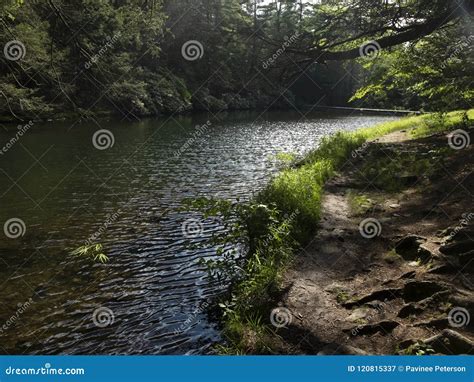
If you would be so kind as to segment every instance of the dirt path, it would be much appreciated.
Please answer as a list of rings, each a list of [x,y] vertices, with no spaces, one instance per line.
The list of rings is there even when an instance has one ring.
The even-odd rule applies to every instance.
[[[461,150],[451,150],[444,135],[409,141],[407,132],[398,132],[371,143],[363,150],[358,150],[343,168],[341,172],[326,185],[322,206],[322,220],[314,240],[302,250],[284,277],[284,296],[278,305],[291,311],[291,324],[277,331],[279,336],[273,348],[282,353],[332,354],[455,353],[473,353],[474,295],[474,202],[473,145]]]

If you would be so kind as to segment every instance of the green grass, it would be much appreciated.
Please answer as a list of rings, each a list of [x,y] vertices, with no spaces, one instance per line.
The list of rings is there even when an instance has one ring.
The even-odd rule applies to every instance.
[[[412,137],[417,138],[423,137],[437,133],[448,132],[459,128],[462,129],[467,129],[474,119],[474,109],[466,111],[456,111],[448,113],[441,113],[429,114],[422,117],[421,122],[417,123],[417,128],[411,132]]]
[[[351,211],[355,215],[361,215],[365,213],[372,208],[377,203],[366,195],[362,194],[359,194],[351,189],[347,194],[347,197]]]
[[[358,150],[364,147],[365,142],[399,130],[409,130],[413,137],[425,136],[433,133],[465,127],[468,122],[463,116],[467,113],[459,112],[444,114],[442,119],[437,115],[413,116],[352,132],[340,132],[323,140],[317,149],[311,152],[295,166],[285,169],[274,178],[263,192],[257,196],[257,205],[266,206],[269,216],[265,217],[267,226],[264,230],[258,223],[262,216],[249,217],[249,233],[252,244],[246,263],[242,270],[244,277],[232,289],[232,294],[228,301],[222,304],[224,311],[224,333],[227,339],[227,347],[221,347],[219,351],[227,354],[262,353],[271,353],[271,339],[273,331],[269,321],[269,316],[276,298],[282,273],[290,261],[296,247],[304,245],[313,236],[320,217],[322,191],[325,182]],[[469,119],[474,119],[474,110],[468,112]],[[254,231],[252,224],[258,227],[258,236]]]

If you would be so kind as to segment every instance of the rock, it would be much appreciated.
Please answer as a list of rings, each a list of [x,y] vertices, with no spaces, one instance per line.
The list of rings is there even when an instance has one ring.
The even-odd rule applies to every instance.
[[[474,227],[470,226],[462,226],[461,229],[458,225],[454,227],[450,227],[442,232],[442,237],[443,235],[446,239],[446,243],[458,242],[462,241],[471,240],[474,236]]]
[[[369,315],[369,309],[367,308],[357,308],[359,309],[355,309],[352,313],[347,319],[347,321],[354,322],[364,319]]]
[[[406,349],[415,344],[417,342],[413,339],[402,340],[398,345],[398,348],[401,350]]]
[[[403,306],[400,310],[397,316],[397,317],[402,318],[406,318],[412,315],[417,315],[423,312],[424,310],[422,307],[417,304],[410,303]]]
[[[367,306],[371,308],[376,309],[379,313],[384,311],[385,307],[385,305],[383,302],[376,300],[369,302],[365,304]]]
[[[412,302],[419,301],[432,296],[436,293],[447,289],[446,287],[436,282],[428,281],[410,281],[404,285],[402,294],[405,301]]]
[[[433,268],[428,271],[429,273],[438,274],[448,274],[452,273],[457,272],[457,267],[454,267],[451,263],[447,263],[445,264],[439,265]]]
[[[427,321],[419,322],[414,325],[414,326],[419,327],[432,327],[438,329],[443,329],[448,327],[449,326],[449,322],[447,318],[437,318],[439,319],[434,319]]]
[[[400,276],[399,280],[400,279],[411,279],[416,277],[416,271],[412,270],[414,271],[409,271]]]
[[[388,289],[379,290],[371,293],[357,300],[344,303],[342,305],[347,308],[351,308],[355,306],[360,306],[368,302],[376,300],[384,301],[387,300],[392,300],[401,297],[402,292],[402,288],[386,288]]]
[[[358,348],[347,345],[341,345],[333,343],[325,346],[322,350],[317,353],[317,355],[368,355],[368,353]]]
[[[439,353],[451,355],[465,354],[474,355],[474,342],[468,338],[454,331],[449,329],[445,329],[439,334],[424,340],[424,343],[432,347],[435,351]]]
[[[386,335],[390,333],[397,327],[400,325],[397,321],[387,320],[383,321],[377,323],[364,325],[360,325],[350,329],[342,330],[345,332],[349,333],[353,336],[364,335],[372,335],[376,333],[379,333],[383,335]]]
[[[434,268],[429,271],[431,273],[443,274],[456,273],[461,270],[464,272],[474,272],[474,262],[472,261],[474,258],[474,250],[468,252],[459,254],[455,256],[449,256],[444,258],[445,263],[438,266]]]
[[[431,308],[432,309],[437,308],[441,302],[448,302],[450,293],[448,290],[442,290],[442,291],[435,293],[431,296],[422,300],[417,303],[410,303],[403,306],[398,313],[397,317],[402,318],[406,318],[412,315],[418,315],[423,312],[427,309]],[[437,324],[431,321],[429,322],[414,326],[436,326]],[[440,327],[447,327],[444,324]]]
[[[462,307],[466,309],[470,312],[474,312],[474,300],[472,292],[467,294],[458,294],[450,295],[449,300],[452,304],[454,306]],[[471,320],[471,325],[474,324],[474,320]]]
[[[465,240],[461,241],[458,241],[447,244],[442,245],[439,249],[441,253],[451,256],[452,255],[459,255],[465,253],[470,252],[474,250],[474,241],[470,240]]]
[[[404,260],[410,261],[420,259],[424,261],[428,260],[432,257],[432,253],[425,247],[421,245],[426,242],[426,238],[420,236],[414,235],[408,235],[403,238],[396,243],[395,248],[396,253],[400,255]]]
[[[474,250],[469,251],[460,255],[459,256],[459,262],[462,267],[466,267],[467,265],[467,269],[465,270],[470,270],[474,269],[474,262],[472,261],[474,258]]]

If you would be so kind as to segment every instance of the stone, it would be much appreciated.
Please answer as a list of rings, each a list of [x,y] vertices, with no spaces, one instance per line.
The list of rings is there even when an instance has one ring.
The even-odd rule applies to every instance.
[[[397,327],[400,325],[398,322],[391,320],[387,320],[385,321],[381,321],[377,323],[357,326],[350,329],[346,329],[343,331],[349,333],[353,336],[364,335],[372,335],[378,333],[382,335],[387,335],[393,331]]]
[[[432,296],[436,293],[443,290],[447,290],[447,288],[440,284],[436,282],[430,281],[410,281],[405,284],[402,294],[405,301],[412,302],[419,301]]]
[[[361,349],[348,345],[341,345],[333,343],[327,345],[316,354],[319,355],[368,355],[368,353]]]
[[[386,289],[378,290],[356,300],[347,302],[341,305],[347,308],[351,308],[355,306],[360,306],[366,303],[371,301],[378,300],[382,301],[395,299],[401,296],[402,290],[401,288],[388,288]]]
[[[431,252],[425,247],[421,246],[426,242],[426,238],[416,235],[408,235],[398,241],[395,246],[395,250],[397,254],[401,256],[404,260],[411,261],[421,259],[425,261],[432,257]]]
[[[454,355],[465,354],[474,355],[474,342],[468,338],[450,329],[444,329],[441,333],[427,339],[423,342],[433,348],[436,352],[449,355],[454,354]]]
[[[425,310],[417,304],[410,303],[403,306],[400,310],[397,316],[397,317],[402,318],[406,318],[412,315],[417,315],[423,312]]]
[[[474,241],[470,240],[465,240],[461,241],[458,241],[442,245],[439,249],[441,253],[451,256],[452,255],[457,255],[473,251],[474,249]]]
[[[357,308],[359,309],[355,309],[352,313],[347,319],[347,321],[354,322],[364,319],[369,315],[369,309],[365,308]]]

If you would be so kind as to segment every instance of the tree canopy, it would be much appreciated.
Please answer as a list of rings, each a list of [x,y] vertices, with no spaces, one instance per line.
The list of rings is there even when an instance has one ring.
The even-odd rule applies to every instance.
[[[0,37],[4,53],[0,65],[0,112],[4,119],[51,118],[72,112],[84,117],[113,112],[128,120],[150,115],[198,110],[211,110],[294,107],[324,99],[323,103],[336,104],[346,103],[354,94],[353,101],[368,106],[386,106],[434,109],[445,106],[458,107],[472,102],[472,33],[471,26],[474,0],[441,1],[415,0],[323,0],[319,1],[211,0],[9,0],[2,2]]]

